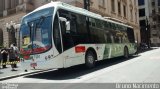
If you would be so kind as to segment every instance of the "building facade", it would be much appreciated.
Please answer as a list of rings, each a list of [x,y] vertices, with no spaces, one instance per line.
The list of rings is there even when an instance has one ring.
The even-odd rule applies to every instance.
[[[15,27],[21,22],[21,18],[27,13],[33,10],[34,8],[34,6],[32,0],[0,0],[0,46],[8,47],[13,43],[17,43],[18,41],[18,36],[19,28]],[[1,35],[2,34],[4,35]]]
[[[155,46],[160,46],[160,0],[138,0],[139,6],[139,14],[140,20],[139,18],[140,22],[139,20],[140,25],[141,37],[143,43],[147,43],[148,45]]]
[[[8,47],[12,42],[13,44],[14,39],[10,39],[13,38],[9,36],[11,36],[12,32],[11,32],[7,30],[8,24],[19,24],[21,20],[22,16],[23,16],[27,13],[42,5],[50,2],[51,1],[60,1],[65,2],[72,5],[83,8],[84,6],[84,0],[0,0],[0,33],[2,30],[3,34],[3,40],[4,41],[0,41],[1,44],[3,42],[3,45]],[[138,1],[136,0],[90,0],[90,11],[100,14],[105,17],[109,17],[114,18],[126,24],[130,25],[134,28],[135,38],[138,42],[141,42],[140,36],[139,19],[138,12]],[[13,34],[19,31],[17,30],[19,29],[15,28]],[[19,36],[17,35],[16,35],[17,37]]]

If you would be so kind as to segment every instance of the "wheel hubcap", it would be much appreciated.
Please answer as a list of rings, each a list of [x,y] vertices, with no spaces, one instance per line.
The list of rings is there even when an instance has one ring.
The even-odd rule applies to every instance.
[[[93,56],[89,55],[88,57],[88,61],[89,63],[93,63],[94,61],[94,60]]]

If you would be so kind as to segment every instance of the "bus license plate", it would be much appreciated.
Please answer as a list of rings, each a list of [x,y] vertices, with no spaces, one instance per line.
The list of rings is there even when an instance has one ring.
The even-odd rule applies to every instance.
[[[32,67],[36,67],[37,65],[37,63],[31,63],[30,66]]]

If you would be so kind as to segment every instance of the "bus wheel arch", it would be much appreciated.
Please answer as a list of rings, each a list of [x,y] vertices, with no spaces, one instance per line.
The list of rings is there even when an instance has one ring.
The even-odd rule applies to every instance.
[[[93,68],[95,65],[95,63],[97,59],[97,55],[96,51],[92,48],[88,48],[85,55],[85,65],[89,68]]]
[[[129,58],[129,51],[127,46],[124,46],[124,58],[127,58],[125,59]]]

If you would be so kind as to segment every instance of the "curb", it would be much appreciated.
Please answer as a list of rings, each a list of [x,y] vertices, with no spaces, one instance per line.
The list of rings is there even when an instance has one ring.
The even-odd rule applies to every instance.
[[[13,78],[19,77],[27,75],[34,73],[38,73],[36,72],[32,72],[28,73],[20,74],[20,73],[16,75],[9,76],[0,78],[0,82],[1,81]]]

